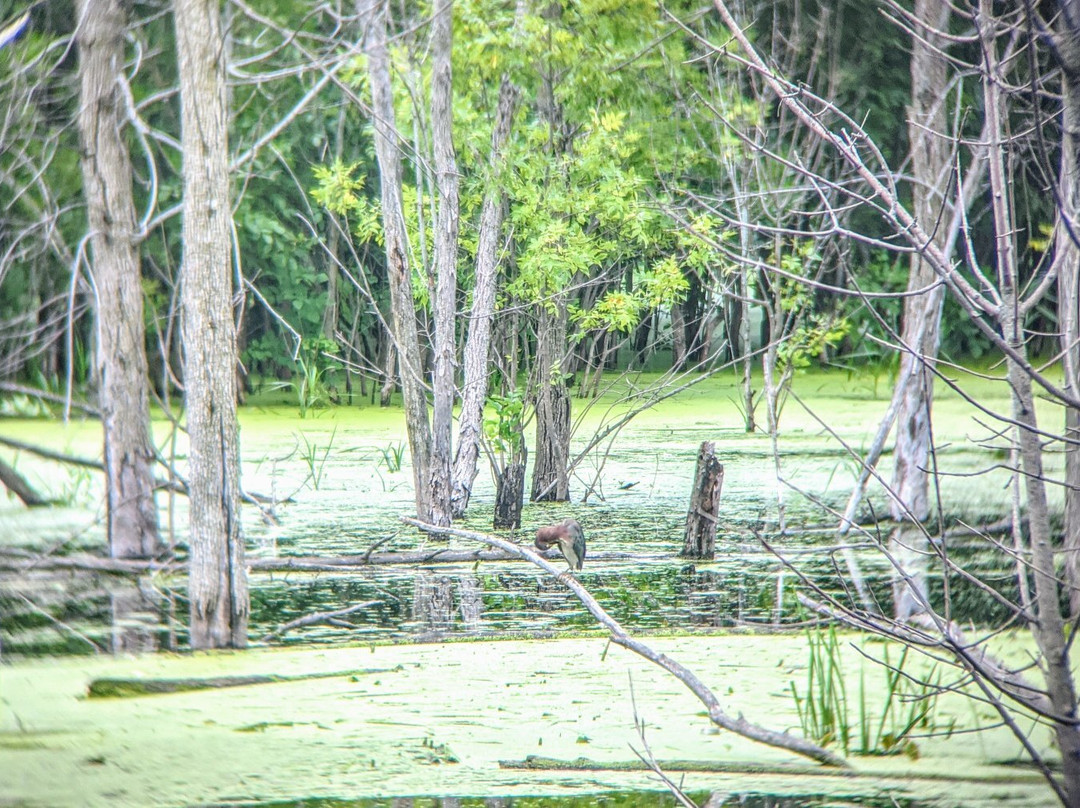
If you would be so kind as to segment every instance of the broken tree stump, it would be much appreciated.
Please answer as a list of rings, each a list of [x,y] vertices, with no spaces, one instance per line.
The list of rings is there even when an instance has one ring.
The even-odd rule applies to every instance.
[[[716,458],[714,442],[710,441],[703,441],[699,449],[694,480],[686,523],[683,549],[681,555],[688,558],[711,559],[715,556],[715,543],[724,467]]]
[[[496,482],[496,497],[493,520],[493,529],[520,529],[523,502],[526,467],[526,462],[522,461],[508,464],[498,475]]]

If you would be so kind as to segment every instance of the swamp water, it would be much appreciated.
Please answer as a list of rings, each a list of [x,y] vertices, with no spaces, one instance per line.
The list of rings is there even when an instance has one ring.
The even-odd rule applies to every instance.
[[[568,795],[566,805],[668,805],[654,775],[623,772],[538,772],[499,768],[497,760],[539,754],[565,760],[634,761],[635,732],[624,651],[617,674],[594,659],[609,657],[591,619],[562,586],[524,563],[367,567],[344,573],[257,573],[252,576],[251,640],[266,647],[241,654],[30,660],[31,656],[184,647],[182,576],[145,576],[137,585],[86,573],[27,572],[0,578],[0,640],[8,666],[0,668],[0,804],[245,804],[380,805],[400,795],[455,794],[456,804],[531,805],[530,795]],[[683,633],[676,655],[749,717],[778,728],[799,728],[788,684],[804,685],[807,653],[803,636],[734,636],[730,631],[797,626],[809,616],[795,602],[798,578],[753,540],[759,529],[808,577],[830,592],[840,592],[831,532],[803,528],[831,521],[795,489],[842,509],[856,466],[810,416],[790,405],[784,416],[783,474],[792,487],[777,485],[767,438],[742,432],[732,390],[711,381],[637,419],[621,433],[605,460],[586,460],[574,474],[571,505],[525,505],[521,538],[528,540],[536,526],[573,514],[586,528],[590,553],[580,579],[630,632],[650,638]],[[395,463],[405,441],[399,412],[341,407],[300,421],[293,408],[248,408],[241,414],[245,488],[293,500],[276,508],[277,525],[246,508],[245,529],[251,557],[320,556],[439,547],[396,521],[413,509],[410,469]],[[869,767],[883,780],[689,772],[675,776],[690,790],[716,789],[718,805],[914,804],[922,800],[980,804],[1003,794],[1033,806],[1048,794],[1026,774],[985,767],[1018,755],[1007,735],[981,732],[967,764],[984,777],[942,785],[956,745],[938,737],[919,740],[920,762],[874,759]],[[216,676],[222,665],[234,672],[326,669],[319,655],[360,653],[385,656],[391,691],[344,692],[330,679],[102,701],[80,698],[94,677],[172,675]],[[67,552],[102,544],[97,484],[22,455],[17,468],[49,493],[76,492],[74,506],[30,513],[11,503],[0,508],[0,540],[6,547]],[[636,706],[650,704],[648,741],[658,759],[788,762],[790,757],[709,733],[698,704],[674,683],[640,669],[632,675]],[[992,456],[964,440],[978,429],[963,403],[944,394],[936,404],[941,465],[958,473],[942,480],[946,515],[985,524],[1009,513],[1006,475],[965,476]],[[694,564],[677,558],[697,446],[714,439],[726,470],[717,561]],[[808,395],[842,437],[860,447],[886,404],[832,379],[828,392]],[[0,430],[77,454],[94,455],[99,440],[97,425],[5,421]],[[962,588],[953,593],[954,616],[988,623],[993,600]],[[360,603],[372,605],[345,617],[262,639],[289,620]],[[484,531],[490,524],[491,483],[482,471],[465,529]],[[860,553],[874,590],[888,603],[888,571],[879,555]],[[949,719],[955,727],[990,723],[961,701]],[[512,738],[558,725],[562,748],[547,734],[545,747]],[[183,542],[184,501],[160,502]],[[776,537],[777,491],[785,497],[789,534]],[[59,711],[27,694],[29,689],[71,702]],[[513,675],[500,672],[508,655],[524,656],[528,664]],[[618,721],[589,725],[589,710],[618,714]],[[423,655],[424,677],[397,656]],[[161,759],[132,760],[135,751],[161,747]],[[25,779],[21,787],[5,788],[15,766]],[[999,570],[1001,588],[1011,587],[1009,570]],[[588,415],[580,444],[598,419]],[[732,676],[758,670],[740,686]],[[437,758],[446,746],[458,762]],[[383,794],[382,802],[349,801]],[[449,546],[473,549],[457,538]]]

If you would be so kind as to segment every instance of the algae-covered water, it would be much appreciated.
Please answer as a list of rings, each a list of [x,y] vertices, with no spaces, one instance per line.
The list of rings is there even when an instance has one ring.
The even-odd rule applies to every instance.
[[[626,762],[642,740],[635,734],[625,654],[614,668],[587,614],[562,585],[522,562],[362,567],[345,572],[251,574],[251,640],[257,651],[183,657],[149,651],[185,647],[183,577],[159,573],[133,581],[105,575],[37,570],[0,576],[0,804],[236,804],[381,805],[392,798],[450,795],[461,804],[531,805],[537,795],[585,799],[596,805],[669,804],[654,775],[610,771],[540,772],[499,768],[498,760],[536,754]],[[714,378],[639,416],[574,471],[570,504],[525,505],[521,541],[539,525],[574,515],[586,528],[590,554],[579,580],[632,632],[677,646],[681,662],[703,665],[709,684],[770,726],[798,729],[790,677],[804,677],[805,640],[798,628],[810,617],[795,601],[801,578],[843,596],[829,508],[843,509],[857,466],[821,423],[857,450],[866,445],[887,402],[860,380],[809,373],[796,381],[809,410],[789,400],[782,421],[780,481],[767,435],[744,433],[731,380]],[[265,398],[240,413],[244,488],[281,499],[269,516],[247,507],[244,515],[249,557],[327,556],[436,546],[398,520],[414,508],[401,411],[341,406],[301,418],[291,403]],[[982,731],[967,741],[934,737],[919,740],[920,761],[874,758],[867,779],[683,772],[685,786],[718,805],[987,804],[1001,795],[1037,805],[1049,792],[1017,768],[993,768],[1019,754],[1005,735]],[[95,475],[6,450],[4,454],[34,485],[67,505],[31,512],[11,500],[0,503],[0,546],[58,554],[102,550],[101,482]],[[972,476],[1002,459],[984,418],[958,396],[942,391],[934,405],[943,519],[983,525],[1009,515],[1009,475],[999,468]],[[662,675],[632,668],[634,699],[647,720],[649,744],[660,759],[790,763],[787,757],[710,732],[693,701]],[[102,676],[214,676],[223,671],[343,671],[372,668],[385,674],[336,677],[102,702],[81,698],[90,680]],[[725,469],[718,557],[707,564],[677,558],[698,445],[714,440]],[[0,433],[84,457],[100,455],[98,424],[7,418]],[[953,617],[982,625],[995,621],[995,601],[957,579],[949,582]],[[950,538],[950,553],[1009,590],[1012,571],[994,568],[971,538]],[[465,528],[484,532],[491,525],[491,477],[482,470]],[[185,543],[185,501],[161,495],[162,522],[177,545]],[[876,594],[888,601],[889,566],[871,547],[858,553]],[[950,728],[983,729],[993,722],[961,699],[950,715]],[[368,603],[340,619],[273,634],[294,618]],[[612,412],[608,400],[584,414],[574,436],[579,448]],[[950,763],[958,746],[968,755],[961,784],[939,780],[958,773]],[[859,517],[866,523],[886,509],[876,489]],[[755,541],[762,534],[797,568],[798,576]],[[979,402],[1006,408],[1001,391],[986,387]],[[778,496],[783,498],[787,531],[778,533]],[[157,432],[164,451],[172,446],[163,422]],[[108,657],[109,651],[143,652],[137,657]],[[874,532],[854,540],[874,545]],[[458,762],[441,758],[447,746]]]

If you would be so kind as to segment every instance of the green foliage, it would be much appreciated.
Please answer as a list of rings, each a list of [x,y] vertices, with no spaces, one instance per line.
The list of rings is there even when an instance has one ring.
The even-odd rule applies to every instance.
[[[806,320],[779,346],[778,357],[781,365],[789,365],[796,369],[802,369],[810,366],[812,359],[821,355],[827,350],[839,345],[849,331],[848,323],[829,314],[813,314]]]
[[[935,720],[940,678],[935,665],[921,681],[905,670],[909,649],[905,646],[895,664],[890,659],[889,647],[885,644],[880,669],[885,677],[881,706],[870,705],[863,669],[860,664],[857,704],[853,705],[853,698],[843,666],[840,645],[834,628],[808,632],[809,663],[806,691],[801,696],[794,682],[789,683],[804,736],[824,746],[835,746],[846,755],[905,755],[915,760],[919,755],[918,747],[909,735],[917,729],[922,732],[951,731],[951,727],[940,727]]]
[[[503,396],[491,395],[488,400],[491,416],[485,417],[483,426],[485,435],[499,455],[505,458],[509,457],[511,463],[518,460],[523,449],[523,436],[525,404],[521,393],[515,390]]]
[[[329,166],[316,165],[312,168],[317,185],[309,192],[316,202],[330,211],[344,218],[349,222],[351,231],[361,243],[372,242],[382,244],[382,229],[379,204],[361,193],[366,185],[366,176],[359,172],[359,162],[347,164],[340,160],[336,160]]]

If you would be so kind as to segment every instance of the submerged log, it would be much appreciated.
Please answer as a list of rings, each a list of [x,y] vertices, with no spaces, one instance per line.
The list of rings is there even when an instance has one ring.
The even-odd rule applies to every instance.
[[[854,777],[858,773],[851,769],[826,768],[781,762],[762,764],[741,761],[735,762],[708,760],[675,760],[659,761],[660,769],[669,772],[693,772],[739,774],[773,774],[803,776]],[[528,755],[522,760],[498,760],[499,767],[504,769],[540,771],[591,771],[624,772],[652,771],[651,766],[640,760],[614,761],[598,761],[583,757],[568,760],[536,755]]]
[[[706,441],[701,444],[698,454],[694,481],[686,523],[683,549],[681,555],[688,558],[711,559],[715,556],[715,543],[721,492],[725,467],[716,458],[714,442]]]
[[[293,675],[263,674],[213,677],[163,678],[139,678],[105,677],[92,680],[87,689],[87,698],[94,699],[138,697],[142,696],[280,683],[339,677],[355,677],[363,675],[378,675],[403,671],[400,665],[393,668],[361,669]]]

